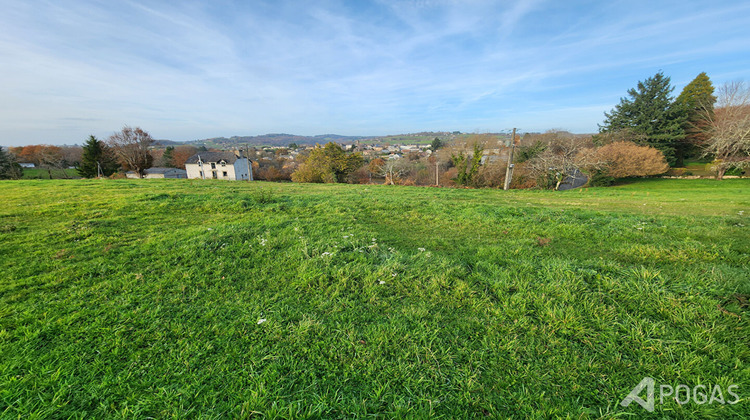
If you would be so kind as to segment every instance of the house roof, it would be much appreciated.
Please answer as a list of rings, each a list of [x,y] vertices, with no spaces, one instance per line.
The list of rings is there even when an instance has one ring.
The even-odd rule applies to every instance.
[[[144,170],[144,174],[165,174],[169,172],[173,172],[186,173],[186,171],[181,169],[176,168],[158,167],[153,167]],[[129,171],[125,173],[128,174],[135,174],[135,171]]]
[[[238,160],[238,156],[233,152],[201,152],[194,155],[187,159],[186,164],[197,164],[199,157],[203,163],[219,162],[224,159],[227,163],[232,164]]]
[[[170,172],[176,172],[174,171],[186,173],[186,171],[181,169],[176,168],[160,167],[153,167],[145,170],[146,175],[147,174],[164,174]]]

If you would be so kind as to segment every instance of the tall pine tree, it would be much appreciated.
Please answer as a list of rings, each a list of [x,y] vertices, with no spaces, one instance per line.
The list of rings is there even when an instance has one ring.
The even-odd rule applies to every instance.
[[[686,114],[682,106],[675,103],[671,94],[674,89],[670,84],[670,78],[659,71],[656,75],[638,83],[637,88],[628,90],[628,98],[622,98],[612,111],[605,113],[605,122],[599,126],[601,133],[612,132],[626,132],[631,139],[643,144],[652,146],[662,151],[670,165],[674,166],[677,162],[676,151],[679,143],[685,138],[684,125]]]
[[[708,139],[707,130],[713,117],[714,105],[717,99],[714,95],[714,87],[711,81],[705,72],[701,72],[695,79],[685,86],[680,94],[675,101],[678,105],[682,106],[686,114],[686,119],[684,127],[686,137],[681,150],[678,148],[678,158],[681,152],[686,157],[694,157],[698,155]]]
[[[83,152],[80,165],[77,169],[79,175],[85,178],[93,178],[98,176],[100,172],[104,176],[109,176],[116,172],[119,168],[115,158],[108,146],[91,134],[83,148]]]
[[[167,146],[162,156],[161,161],[161,166],[166,167],[172,168],[175,167],[174,162],[174,150],[175,150],[174,146]]]

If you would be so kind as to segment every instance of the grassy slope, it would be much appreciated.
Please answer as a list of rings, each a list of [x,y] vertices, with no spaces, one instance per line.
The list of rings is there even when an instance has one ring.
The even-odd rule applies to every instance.
[[[50,179],[50,171],[52,176],[52,179],[75,179],[80,177],[76,169],[55,169],[48,171],[47,169],[35,168],[24,168],[23,175],[23,179]]]
[[[371,186],[240,183],[159,180],[2,182],[4,201],[0,216],[0,413],[4,417],[247,417],[257,412],[272,417],[351,417],[369,414],[445,418],[494,416],[598,418],[648,414],[635,404],[626,409],[617,405],[645,375],[667,384],[740,384],[741,403],[736,405],[658,404],[655,415],[706,418],[747,417],[750,364],[748,309],[742,302],[750,293],[750,181],[658,180],[611,188],[563,192],[472,190]]]

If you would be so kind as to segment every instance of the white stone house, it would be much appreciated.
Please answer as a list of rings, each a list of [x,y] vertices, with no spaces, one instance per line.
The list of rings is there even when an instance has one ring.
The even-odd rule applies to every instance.
[[[253,180],[249,158],[243,156],[239,150],[235,152],[201,152],[194,155],[187,159],[185,166],[188,179],[213,179],[236,180]]]

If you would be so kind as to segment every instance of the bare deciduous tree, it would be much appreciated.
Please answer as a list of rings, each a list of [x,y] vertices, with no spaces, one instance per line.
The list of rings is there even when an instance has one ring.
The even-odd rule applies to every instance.
[[[380,175],[385,177],[385,183],[389,185],[395,185],[399,178],[408,172],[410,168],[409,162],[404,159],[387,159],[379,168]]]
[[[83,152],[82,147],[78,146],[61,146],[61,152],[64,162],[65,167],[74,167],[80,164],[82,157]]]
[[[181,169],[185,169],[185,163],[187,159],[198,152],[198,149],[195,147],[186,145],[176,147],[173,153],[172,162],[175,167]]]
[[[7,152],[0,145],[0,179],[20,179],[23,174],[23,168],[16,162],[16,157],[13,153]]]
[[[560,134],[550,139],[548,145],[544,151],[526,163],[526,166],[532,175],[539,180],[539,185],[547,185],[557,190],[562,182],[569,176],[573,175],[579,170],[585,168],[599,168],[602,163],[595,154],[590,152],[593,148],[592,138],[569,135],[563,132],[557,132]]]
[[[65,178],[69,178],[65,170],[67,165],[64,155],[61,148],[56,146],[47,146],[39,149],[39,156],[40,166],[47,169],[50,179],[52,179],[52,169],[60,169],[65,177]]]
[[[716,158],[713,164],[716,171],[716,179],[722,179],[727,170],[733,168],[750,167],[750,89],[744,82],[729,82],[719,88],[717,105],[713,112],[705,112],[706,117],[709,122],[708,139],[705,151],[705,155],[712,155]]]
[[[152,167],[153,157],[149,152],[149,148],[154,142],[150,134],[138,127],[134,128],[126,126],[119,132],[109,137],[108,142],[115,152],[119,159],[123,167],[127,170],[132,170],[136,172],[139,177],[143,177],[146,169]]]

